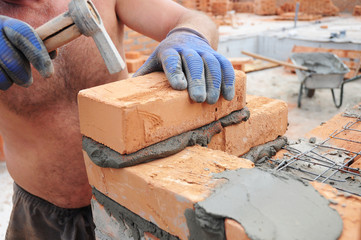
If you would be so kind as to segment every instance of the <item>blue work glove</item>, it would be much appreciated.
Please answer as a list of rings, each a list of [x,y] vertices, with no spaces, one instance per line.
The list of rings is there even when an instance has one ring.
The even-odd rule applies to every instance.
[[[0,90],[6,90],[14,83],[24,87],[28,87],[33,83],[30,63],[36,68],[43,77],[50,77],[54,70],[52,62],[48,53],[42,41],[32,27],[21,21],[15,19],[0,15]]]
[[[172,87],[177,90],[183,90],[187,88],[191,99],[196,102],[203,102],[206,100],[208,104],[213,104],[217,102],[221,91],[225,99],[230,100],[234,97],[235,93],[234,83],[235,76],[233,68],[230,62],[224,57],[211,48],[207,40],[200,33],[188,28],[176,28],[169,33],[167,37],[163,40],[145,63],[133,76],[138,76],[157,71],[164,71]]]

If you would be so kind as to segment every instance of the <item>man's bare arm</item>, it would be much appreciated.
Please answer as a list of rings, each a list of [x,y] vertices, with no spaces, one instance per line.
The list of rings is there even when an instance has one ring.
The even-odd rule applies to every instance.
[[[187,27],[195,30],[202,34],[209,42],[214,49],[216,49],[218,44],[218,32],[215,24],[204,14],[200,12],[189,10],[170,0],[117,0],[116,9],[118,16],[123,23],[134,30],[152,38],[158,41],[162,41],[171,29],[181,27]]]

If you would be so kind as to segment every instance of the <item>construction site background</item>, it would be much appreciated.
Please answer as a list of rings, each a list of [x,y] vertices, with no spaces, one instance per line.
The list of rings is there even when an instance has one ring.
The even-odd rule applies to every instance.
[[[299,20],[311,21],[319,19],[325,16],[336,16],[342,13],[352,13],[357,16],[361,16],[361,0],[300,0],[214,0],[173,0],[185,7],[204,12],[213,19],[217,26],[226,25],[230,26],[237,25],[236,13],[253,13],[259,15],[278,15],[276,20],[293,20],[295,15],[296,3],[299,2]],[[147,58],[155,49],[159,43],[126,27],[125,34],[124,46],[126,54],[128,70],[130,73],[134,72],[144,63]]]

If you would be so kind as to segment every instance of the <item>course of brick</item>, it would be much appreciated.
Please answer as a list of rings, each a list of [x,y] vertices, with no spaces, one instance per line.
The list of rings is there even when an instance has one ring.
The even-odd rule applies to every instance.
[[[125,26],[124,31],[124,48],[125,52],[129,52],[130,51],[134,52],[135,51],[139,52],[139,54],[144,55],[150,55],[155,49],[158,45],[160,43],[156,41],[137,32]]]
[[[230,2],[227,0],[213,0],[211,3],[211,11],[214,16],[221,15],[226,15],[228,10],[230,9]]]
[[[233,10],[234,10],[238,13],[254,13],[254,2],[250,1],[248,2],[234,2],[233,5]]]
[[[79,106],[79,115],[81,123],[81,133],[105,145],[122,154],[127,154],[132,153],[148,146],[184,132],[198,128],[217,120],[227,115],[233,111],[242,109],[246,103],[245,98],[246,78],[244,72],[236,71],[236,88],[234,101],[226,101],[222,96],[215,105],[210,105],[206,103],[200,104],[195,103],[190,99],[187,91],[177,91],[172,89],[163,73],[153,73],[146,76],[128,79],[96,87],[81,91],[78,98]]]
[[[332,0],[320,0],[316,1],[312,0],[300,0],[300,11],[305,13],[312,14],[319,14],[325,16],[335,16],[339,14],[339,9],[333,4]]]

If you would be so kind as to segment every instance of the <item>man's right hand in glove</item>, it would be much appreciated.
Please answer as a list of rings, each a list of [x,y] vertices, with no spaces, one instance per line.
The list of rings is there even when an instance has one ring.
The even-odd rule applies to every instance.
[[[6,90],[14,83],[24,87],[30,86],[33,83],[30,63],[36,68],[43,77],[50,77],[54,71],[53,65],[49,55],[42,41],[32,27],[21,21],[15,19],[0,15],[0,90]]]

